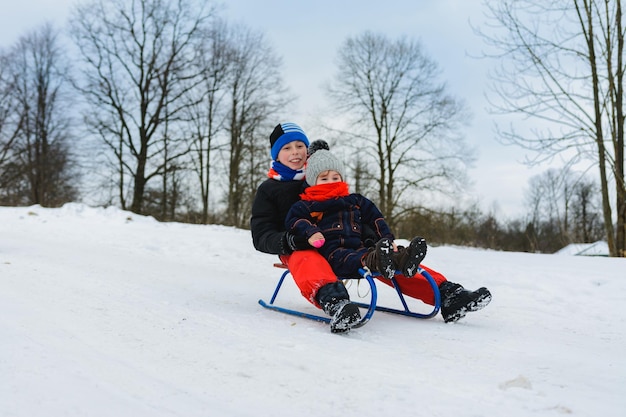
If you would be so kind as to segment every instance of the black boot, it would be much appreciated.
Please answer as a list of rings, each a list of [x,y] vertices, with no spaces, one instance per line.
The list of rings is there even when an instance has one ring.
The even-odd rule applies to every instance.
[[[427,246],[425,239],[417,237],[412,240],[407,248],[402,247],[398,247],[398,252],[394,252],[395,263],[402,272],[405,277],[413,277],[417,272],[420,264],[426,256]]]
[[[383,277],[390,279],[394,276],[396,267],[393,258],[393,244],[391,240],[392,239],[384,238],[377,241],[375,248],[371,249],[362,259],[362,264],[372,271],[381,273]]]
[[[455,322],[464,317],[467,313],[480,310],[489,304],[492,298],[491,294],[487,288],[482,287],[475,291],[469,291],[465,289],[459,284],[453,283],[449,281],[444,281],[439,287],[441,298],[441,313],[446,323]]]
[[[360,322],[361,318],[360,312],[358,306],[350,301],[348,292],[341,281],[338,281],[324,285],[320,288],[316,295],[316,299],[325,313],[331,317],[330,328],[332,333],[342,333],[347,332],[353,327]]]

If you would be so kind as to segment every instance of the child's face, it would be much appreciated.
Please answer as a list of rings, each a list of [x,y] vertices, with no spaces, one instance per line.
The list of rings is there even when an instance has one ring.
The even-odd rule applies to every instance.
[[[323,172],[319,174],[316,180],[316,185],[340,182],[342,181],[342,178],[339,172],[333,170],[329,170]]]
[[[293,141],[288,143],[282,147],[278,154],[277,160],[282,164],[294,170],[300,170],[304,165],[306,160],[307,154],[307,148],[304,142],[300,141]]]

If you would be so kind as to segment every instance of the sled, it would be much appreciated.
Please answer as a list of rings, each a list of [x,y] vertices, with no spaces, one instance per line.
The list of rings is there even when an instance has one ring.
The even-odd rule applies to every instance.
[[[374,278],[381,275],[378,273],[373,273],[366,269],[359,269],[361,277],[356,280],[364,280],[368,283],[369,287],[370,298],[369,303],[355,302],[358,306],[367,310],[359,322],[353,328],[358,328],[366,324],[371,318],[375,311],[379,311],[401,315],[415,318],[426,319],[434,317],[439,311],[440,307],[440,295],[438,287],[435,281],[427,271],[419,266],[418,271],[429,283],[434,293],[434,305],[431,311],[427,313],[416,312],[411,310],[394,277],[391,281],[403,307],[402,309],[386,307],[377,305],[378,294]],[[258,302],[262,307],[278,312],[327,323],[330,323],[330,317],[323,316],[290,309],[276,305],[275,301],[285,279],[290,273],[287,265],[280,263],[275,263],[274,267],[285,269],[278,281],[278,282],[273,294],[268,303],[261,299]]]

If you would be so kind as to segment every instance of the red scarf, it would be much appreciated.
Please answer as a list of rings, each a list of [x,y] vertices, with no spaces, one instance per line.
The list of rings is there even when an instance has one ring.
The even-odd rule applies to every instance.
[[[349,187],[347,183],[343,182],[337,182],[335,183],[329,183],[316,185],[306,188],[302,194],[300,194],[301,199],[307,201],[324,201],[341,197],[349,196]]]

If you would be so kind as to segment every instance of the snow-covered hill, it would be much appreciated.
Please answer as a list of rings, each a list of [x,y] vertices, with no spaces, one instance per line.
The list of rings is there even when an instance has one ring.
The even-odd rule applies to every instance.
[[[366,326],[347,335],[331,335],[326,325],[265,310],[256,301],[270,298],[280,272],[271,266],[277,258],[254,251],[248,231],[224,227],[162,223],[113,208],[94,208],[70,203],[61,209],[25,208],[0,208],[0,416],[39,417],[72,416],[88,417],[327,416],[455,416],[623,416],[626,409],[626,259],[619,259],[510,253],[447,247],[430,247],[425,263],[470,288],[487,285],[495,296],[491,305],[455,324],[445,324],[440,316],[426,321],[377,312]],[[316,313],[289,281],[278,299],[282,305]],[[379,285],[379,304],[394,304],[396,295]]]

